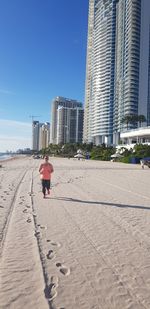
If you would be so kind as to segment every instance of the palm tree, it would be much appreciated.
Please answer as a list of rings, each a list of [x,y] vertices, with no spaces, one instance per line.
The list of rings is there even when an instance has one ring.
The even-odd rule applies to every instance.
[[[126,115],[122,118],[121,123],[125,123],[127,126],[127,131],[128,129],[128,125],[129,123],[133,125],[136,125],[139,120],[139,116],[136,114],[128,114]],[[143,120],[145,118],[141,118],[143,122]],[[141,115],[142,116],[144,117],[145,116]]]
[[[145,122],[146,122],[146,117],[143,115],[139,115],[138,118],[139,125],[141,128],[142,123]]]
[[[121,119],[121,123],[125,123],[127,126],[127,131],[128,129],[129,122],[130,124],[132,121],[132,115],[128,114],[126,115]]]
[[[131,123],[133,124],[137,124],[139,117],[137,114],[131,114]]]

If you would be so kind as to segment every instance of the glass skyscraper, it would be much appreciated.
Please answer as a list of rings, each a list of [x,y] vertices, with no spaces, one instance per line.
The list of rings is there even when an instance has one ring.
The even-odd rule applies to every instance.
[[[57,110],[57,144],[76,143],[82,143],[83,133],[83,112],[84,112],[83,108],[77,107],[74,108],[59,106]]]
[[[116,56],[115,70],[114,99],[114,115],[113,124],[114,140],[119,140],[119,134],[122,130],[126,129],[126,125],[122,123],[122,119],[125,115],[130,114],[138,115],[139,88],[139,80],[140,58],[140,43],[141,21],[141,0],[132,1],[130,0],[119,0],[116,6],[116,12],[117,16],[116,21],[116,48],[115,52]],[[132,125],[128,124],[132,127],[136,126],[136,124]]]
[[[96,144],[106,143],[107,144],[118,143],[120,132],[124,131],[126,126],[122,123],[122,119],[125,115],[132,114],[143,114],[147,117],[150,107],[148,109],[148,95],[149,87],[148,78],[149,56],[149,45],[150,5],[150,0],[89,0],[89,21],[88,32],[87,55],[86,74],[85,97],[84,134],[83,141],[87,143],[92,142]]]

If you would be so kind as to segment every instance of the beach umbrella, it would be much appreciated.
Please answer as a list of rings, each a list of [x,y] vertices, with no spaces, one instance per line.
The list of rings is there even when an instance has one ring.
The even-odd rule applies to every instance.
[[[80,153],[77,154],[73,157],[78,158],[84,158],[84,156]]]
[[[111,155],[111,158],[121,158],[122,156],[122,155],[118,153],[114,153],[116,154]]]

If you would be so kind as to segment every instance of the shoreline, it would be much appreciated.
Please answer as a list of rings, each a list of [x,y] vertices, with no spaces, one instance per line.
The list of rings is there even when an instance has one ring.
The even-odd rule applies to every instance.
[[[4,158],[1,159],[0,157],[0,166],[1,164],[1,163],[14,160],[19,159],[24,159],[24,158],[28,156],[26,155],[22,155],[18,154],[20,155],[15,155],[10,157]]]

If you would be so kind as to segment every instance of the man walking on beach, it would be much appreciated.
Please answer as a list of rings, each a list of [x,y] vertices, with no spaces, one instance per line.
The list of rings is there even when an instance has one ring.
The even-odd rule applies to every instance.
[[[47,191],[47,193],[50,194],[50,189],[51,173],[55,172],[54,171],[53,166],[52,164],[48,162],[49,158],[48,156],[45,156],[45,162],[40,165],[39,171],[41,175],[42,185],[43,198],[45,198],[46,194],[46,189]]]
[[[141,159],[140,162],[142,169],[144,169],[144,163],[145,163],[143,159]]]

